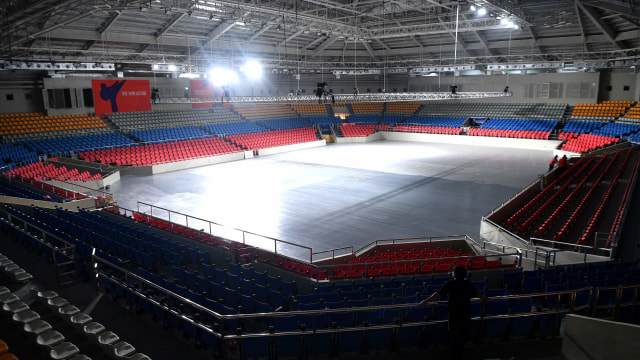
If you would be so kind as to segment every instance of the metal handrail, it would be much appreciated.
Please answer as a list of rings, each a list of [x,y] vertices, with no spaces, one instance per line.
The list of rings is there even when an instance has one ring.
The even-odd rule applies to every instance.
[[[553,246],[559,245],[577,248],[585,251],[585,257],[589,250],[594,250],[601,251],[605,253],[609,253],[613,250],[609,248],[598,248],[594,246],[581,245],[568,243],[559,241],[543,239],[539,238],[533,238],[529,239],[534,243],[550,243],[552,246],[552,250],[556,248]],[[567,251],[569,250],[557,249],[563,251]]]
[[[490,224],[499,229],[500,232],[502,232],[506,233],[512,237],[526,245],[530,245],[530,241],[528,241],[515,234],[499,225],[494,222],[486,217],[482,216],[482,221],[488,222]]]
[[[145,214],[140,211],[140,204],[145,205],[150,207],[150,213],[147,215],[153,216],[153,208],[164,210],[169,214],[168,221],[171,221],[170,213],[178,214],[185,217],[186,224],[184,225],[188,227],[188,220],[189,218],[204,222],[209,224],[209,234],[214,235],[212,231],[212,224],[224,228],[240,232],[242,236],[242,244],[247,245],[246,235],[250,235],[255,236],[275,242],[274,243],[274,253],[278,255],[277,244],[284,244],[301,249],[309,253],[309,263],[312,263],[312,248],[291,242],[262,235],[252,232],[227,226],[213,221],[207,220],[182,213],[157,206],[143,202],[138,201],[137,204],[139,214]],[[154,217],[158,218],[160,217],[156,216]]]
[[[612,242],[612,251],[611,255],[613,258],[617,245],[618,239],[620,235],[621,224],[624,224],[626,218],[628,214],[629,209],[634,192],[637,191],[638,184],[637,175],[636,175],[640,166],[640,156],[639,156],[634,167],[631,177],[630,182],[632,182],[626,201],[625,201],[623,213],[618,223],[618,227],[613,235]]]
[[[487,214],[482,218],[488,218],[491,216],[497,211],[516,198],[533,187],[541,185],[540,184],[540,179],[538,178],[517,193],[501,203],[501,204],[497,206],[493,209]]]
[[[94,189],[82,185],[66,182],[68,181],[59,180],[55,179],[55,181],[65,184],[70,185],[72,189],[60,188],[56,186],[48,184],[47,185],[63,190],[66,192],[68,191],[75,194],[79,194],[85,196],[93,196],[94,191],[99,194],[97,197],[102,196],[111,196],[113,195],[105,191]],[[44,183],[41,182],[34,179],[26,178],[20,175],[11,174],[6,176],[10,178],[15,178],[21,182],[44,190]],[[82,190],[88,191],[88,193],[79,192],[72,190],[76,187]],[[36,186],[36,184],[40,184],[40,187]]]
[[[12,174],[2,174],[8,178],[10,182],[14,179],[20,182],[34,187],[41,190],[50,192],[44,188],[45,183],[34,179],[26,178],[20,175]],[[83,196],[87,196],[87,195],[75,192],[75,191],[57,187],[52,185],[46,184],[49,186],[57,188],[65,191],[66,197],[63,201],[68,201],[75,200]],[[73,195],[73,197],[69,197],[68,191]]]
[[[59,261],[58,254],[62,252],[65,256],[74,260],[73,255],[75,252],[76,246],[68,241],[63,239],[58,236],[47,231],[18,216],[12,214],[4,208],[0,207],[0,211],[7,216],[7,224],[42,245],[50,249],[52,255],[51,259],[55,265],[54,270],[56,274],[56,280],[59,286],[60,284],[60,278],[58,272],[58,263]],[[42,240],[28,231],[27,226],[42,232]],[[19,220],[23,223],[24,227],[23,229],[11,222],[11,218],[15,218]],[[49,237],[60,243],[62,246],[52,244],[46,241]],[[72,255],[65,254],[66,250],[70,250]]]
[[[355,312],[388,309],[401,309],[417,307],[418,303],[411,303],[387,305],[376,305],[361,307],[337,308],[313,310],[294,310],[283,312],[274,312],[230,315],[220,314],[201,305],[189,299],[185,298],[146,279],[94,255],[93,259],[97,266],[95,266],[97,276],[111,281],[118,280],[102,272],[102,265],[109,266],[122,273],[126,279],[135,279],[145,285],[161,292],[182,302],[187,305],[221,320],[246,319],[254,319],[266,317],[278,317],[296,315],[314,315],[330,313]],[[554,309],[524,313],[495,315],[488,316],[481,312],[481,317],[473,317],[472,321],[481,321],[502,318],[512,318],[551,314],[569,313],[590,308],[593,287],[585,287],[585,288],[563,291],[490,297],[489,300],[505,300],[521,298],[549,297],[554,296],[562,297],[569,296],[569,305],[565,308],[560,308],[559,300]],[[125,290],[153,302],[156,306],[160,306],[174,315],[219,338],[230,339],[271,336],[284,336],[302,333],[299,331],[285,331],[274,333],[226,334],[212,329],[194,320],[175,311],[159,302],[154,301],[141,292],[127,285]],[[323,329],[311,328],[309,334],[351,331],[361,331],[369,329],[376,329],[393,328],[405,326],[418,326],[443,323],[448,320],[436,320],[412,322],[402,322],[401,320],[397,323],[378,325],[372,325],[368,327],[352,327],[337,329]],[[577,293],[589,292],[589,297],[585,304],[577,307],[575,303]],[[434,301],[428,305],[443,304],[447,301]],[[634,288],[640,288],[640,285],[635,285]],[[471,301],[479,301],[478,298]]]

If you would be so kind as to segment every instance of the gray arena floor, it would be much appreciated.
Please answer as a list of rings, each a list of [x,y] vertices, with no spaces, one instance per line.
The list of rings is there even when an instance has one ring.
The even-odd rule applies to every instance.
[[[220,224],[301,245],[320,251],[352,245],[355,250],[375,240],[465,234],[477,237],[482,216],[546,172],[553,151],[513,149],[428,143],[379,141],[365,144],[332,144],[322,147],[150,176],[126,176],[110,188],[117,202],[124,208],[136,209],[139,201],[213,221]],[[141,206],[140,210],[147,211],[148,207]]]

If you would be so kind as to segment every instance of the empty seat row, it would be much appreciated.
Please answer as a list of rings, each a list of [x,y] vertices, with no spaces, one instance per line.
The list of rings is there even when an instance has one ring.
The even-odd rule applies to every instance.
[[[26,179],[33,179],[39,181],[49,180],[72,181],[77,181],[88,182],[100,180],[102,179],[102,175],[98,172],[92,175],[89,171],[79,172],[78,169],[67,169],[66,166],[58,167],[51,163],[47,164],[46,166],[41,162],[37,162],[8,171],[6,174],[11,175],[16,175]]]
[[[281,130],[301,128],[310,127],[312,124],[308,120],[300,118],[286,118],[282,119],[278,119],[260,120],[255,123],[270,130]]]
[[[207,137],[209,138],[155,144],[113,149],[85,152],[78,155],[80,159],[87,161],[94,161],[106,164],[142,166],[148,166],[163,163],[227,154],[242,151],[238,147],[217,137]]]
[[[365,137],[370,135],[376,132],[376,125],[372,124],[360,124],[348,123],[344,123],[339,126],[340,130],[345,137]]]
[[[213,135],[219,135],[223,136],[232,135],[252,133],[269,131],[269,129],[256,123],[249,121],[240,121],[242,122],[227,123],[223,123],[206,125],[202,126],[203,129]]]
[[[225,139],[246,149],[259,149],[307,142],[318,141],[316,130],[310,127],[303,128],[299,128],[282,130],[278,130],[259,133],[233,135],[227,136]]]
[[[287,104],[233,104],[233,110],[242,116],[254,120],[264,119],[274,115],[276,116],[281,115],[297,116],[296,112]]]
[[[10,170],[22,165],[26,165],[40,160],[38,154],[34,151],[32,151],[19,144],[5,143],[7,144],[0,144],[0,171],[4,172],[5,171]]]
[[[415,114],[422,116],[426,115],[437,116],[452,116],[468,118],[471,117],[487,117],[506,118],[529,119],[540,119],[561,120],[567,105],[563,104],[555,104],[541,103],[537,104],[507,103],[457,103],[453,107],[451,103],[443,102],[428,102]]]
[[[121,133],[104,133],[90,135],[61,137],[26,141],[19,143],[24,147],[38,154],[52,156],[69,156],[73,153],[102,148],[108,148],[127,146],[135,142]]]
[[[47,184],[47,189],[37,189],[22,182],[30,181],[27,179],[12,177],[12,181],[7,181],[4,179],[0,179],[0,195],[37,200],[46,200],[58,202],[62,202],[65,197],[63,197],[51,191],[51,187]]]
[[[87,356],[80,353],[80,348],[75,344],[66,340],[66,336],[50,322],[43,319],[40,314],[50,317],[61,318],[76,331],[99,347],[109,358],[123,360],[127,359],[150,360],[148,356],[141,353],[135,353],[135,348],[130,344],[121,340],[118,335],[111,331],[106,330],[102,324],[92,321],[92,317],[86,314],[53,291],[39,291],[35,293],[37,302],[33,308],[22,301],[4,287],[0,287],[0,300],[4,312],[11,316],[12,321],[18,324],[24,332],[35,337],[35,343],[46,351],[50,359],[84,360],[91,359]],[[33,310],[38,307],[38,311]]]
[[[24,116],[19,115],[17,116],[4,117],[0,127],[0,135],[4,136],[9,135],[46,132],[72,130],[100,128],[105,128],[108,126],[98,116],[86,115],[42,116],[44,115]]]
[[[206,125],[224,122],[230,122],[243,121],[239,115],[224,107],[208,107],[210,108],[183,110],[161,110],[134,112],[120,112],[111,114],[111,120],[118,126],[125,131],[150,129],[171,128],[199,125]]]
[[[560,149],[565,151],[572,152],[580,153],[587,152],[600,148],[608,146],[619,142],[621,140],[618,138],[598,135],[588,134],[582,134],[577,137],[569,140],[563,144]]]
[[[483,136],[500,137],[515,138],[534,139],[545,140],[549,138],[551,132],[535,131],[507,130],[485,129],[481,129],[473,128],[468,130],[467,135],[472,136]]]
[[[34,277],[29,273],[27,272],[21,267],[15,263],[10,259],[4,255],[0,253],[0,267],[3,274],[13,281],[19,283],[25,283],[31,280]]]
[[[382,112],[384,108],[384,103],[352,103],[351,106],[355,114],[356,113],[382,113]]]
[[[395,112],[399,112],[411,114],[415,113],[422,105],[421,103],[417,102],[387,102],[385,108],[385,112],[390,113]]]
[[[300,114],[322,114],[326,115],[327,113],[327,109],[325,105],[323,104],[291,104],[291,106],[293,110]]]

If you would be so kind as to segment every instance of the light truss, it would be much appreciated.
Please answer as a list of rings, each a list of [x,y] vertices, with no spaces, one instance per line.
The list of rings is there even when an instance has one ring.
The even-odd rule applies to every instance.
[[[458,92],[454,94],[450,92],[418,92],[414,93],[379,93],[375,94],[343,95],[334,94],[334,98],[326,97],[319,98],[314,95],[300,95],[272,96],[229,97],[224,98],[224,103],[317,103],[348,102],[352,103],[357,102],[389,102],[420,101],[447,100],[455,100],[506,97],[512,96],[512,92]],[[219,98],[182,98],[163,98],[158,102],[165,104],[188,103],[196,104],[201,103],[221,102]]]
[[[458,58],[458,64],[454,65],[454,58],[447,57],[434,59],[405,57],[397,60],[389,59],[383,63],[379,61],[333,61],[329,60],[321,61],[298,61],[291,59],[273,59],[263,58],[261,63],[264,68],[271,69],[290,69],[289,74],[300,73],[330,73],[334,71],[364,71],[369,69],[380,70],[386,68],[388,72],[392,69],[405,69],[429,67],[447,67],[474,66],[478,70],[480,66],[495,65],[536,64],[582,62],[606,62],[609,67],[626,67],[629,60],[638,60],[640,53],[640,48],[630,49],[579,53],[533,54],[528,54],[485,56],[478,56],[471,59],[465,59],[466,64],[461,64]],[[179,54],[155,53],[148,52],[142,53],[133,53],[121,51],[111,51],[107,53],[97,49],[83,50],[49,49],[43,48],[14,48],[13,61],[69,63],[70,58],[76,59],[76,64],[83,63],[113,63],[117,64],[136,63],[156,64],[163,62],[168,62],[189,67],[195,72],[204,71],[211,62],[228,63],[230,67],[243,64],[229,64],[230,56],[215,58],[204,58],[189,57]],[[541,65],[536,68],[545,68]]]
[[[427,35],[448,33],[452,33],[456,31],[456,25],[458,32],[464,32],[499,29],[506,29],[497,18],[487,17],[483,18],[470,19],[448,22],[444,22],[425,24],[420,24],[405,26],[392,26],[376,29],[369,29],[364,32],[365,38],[378,39],[423,35]]]

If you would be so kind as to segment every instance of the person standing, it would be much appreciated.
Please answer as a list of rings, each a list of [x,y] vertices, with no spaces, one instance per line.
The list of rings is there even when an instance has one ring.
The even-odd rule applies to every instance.
[[[563,172],[567,169],[568,165],[568,159],[566,155],[564,155],[558,162],[558,168],[559,168],[561,172]]]
[[[553,159],[551,160],[549,164],[549,168],[548,171],[550,172],[553,168],[558,162],[558,155],[555,155]]]
[[[464,359],[464,347],[466,342],[467,332],[471,319],[471,298],[480,298],[484,303],[489,299],[485,296],[480,294],[473,284],[465,278],[467,271],[463,266],[457,265],[454,269],[454,279],[447,282],[436,292],[426,299],[420,302],[418,306],[426,306],[429,302],[434,301],[443,296],[448,296],[448,314],[449,346],[451,359],[456,360]]]

